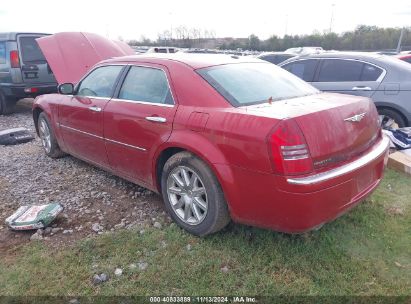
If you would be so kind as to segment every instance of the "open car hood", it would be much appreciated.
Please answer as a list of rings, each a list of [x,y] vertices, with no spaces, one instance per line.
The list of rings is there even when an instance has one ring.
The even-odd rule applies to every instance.
[[[134,53],[133,49],[125,43],[120,41],[113,41],[96,34],[81,32],[63,32],[36,39],[53,72],[56,79],[59,84],[68,82],[73,83],[77,83],[88,70],[100,61],[114,57],[133,55]]]

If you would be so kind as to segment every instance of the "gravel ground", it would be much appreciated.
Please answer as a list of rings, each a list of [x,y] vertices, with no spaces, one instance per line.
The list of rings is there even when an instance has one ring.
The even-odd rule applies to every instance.
[[[150,225],[160,227],[159,223],[165,224],[171,221],[164,211],[161,199],[157,194],[131,183],[70,156],[55,160],[47,157],[44,153],[38,136],[31,142],[14,146],[0,146],[0,253],[18,244],[29,242],[34,232],[15,232],[8,229],[4,221],[11,214],[20,206],[42,204],[52,202],[58,202],[64,206],[64,210],[52,225],[53,230],[49,229],[36,233],[42,241],[59,246],[68,244],[77,239],[119,229],[141,229]],[[25,127],[35,132],[31,114],[31,99],[26,99],[19,102],[16,108],[16,113],[8,116],[0,116],[0,130],[18,127]]]

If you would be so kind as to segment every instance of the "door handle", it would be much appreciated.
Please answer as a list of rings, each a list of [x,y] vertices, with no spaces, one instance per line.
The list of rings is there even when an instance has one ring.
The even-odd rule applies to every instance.
[[[95,106],[91,106],[90,108],[89,106],[89,110],[96,112],[100,112],[103,110],[99,107]]]
[[[354,91],[371,91],[371,88],[366,86],[356,86],[351,89]]]
[[[149,116],[144,118],[146,119],[146,120],[154,122],[165,123],[167,121],[166,118],[157,116]]]

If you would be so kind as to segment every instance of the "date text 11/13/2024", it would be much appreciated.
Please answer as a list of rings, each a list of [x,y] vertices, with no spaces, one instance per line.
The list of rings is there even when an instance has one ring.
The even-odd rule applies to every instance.
[[[214,297],[216,296],[197,296],[193,297],[187,296],[163,296],[161,297],[150,297],[149,299],[150,303],[258,303],[257,299],[254,297],[234,296],[230,297],[220,296]]]

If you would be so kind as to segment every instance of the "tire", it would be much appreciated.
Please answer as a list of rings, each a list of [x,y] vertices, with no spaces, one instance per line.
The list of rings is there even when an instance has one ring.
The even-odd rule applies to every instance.
[[[0,115],[5,115],[13,113],[15,105],[17,101],[18,100],[12,100],[6,99],[6,98],[2,92],[0,92]]]
[[[194,235],[199,236],[205,236],[217,232],[226,226],[230,221],[229,211],[224,196],[222,189],[217,179],[209,167],[201,160],[189,152],[179,152],[168,159],[163,168],[161,179],[161,190],[166,209],[177,225]],[[187,173],[185,176],[184,171]]]
[[[393,124],[389,122],[392,120],[397,124],[399,128],[405,127],[407,126],[405,120],[401,114],[395,110],[384,108],[377,109],[380,116],[380,120],[382,117],[381,125],[383,128],[387,128],[391,124]]]
[[[38,126],[39,136],[41,140],[43,148],[44,148],[46,155],[52,158],[58,158],[64,156],[65,154],[60,148],[49,120],[46,114],[43,111],[38,118]]]

